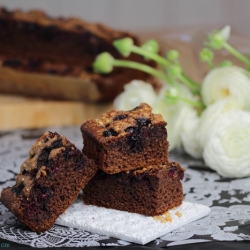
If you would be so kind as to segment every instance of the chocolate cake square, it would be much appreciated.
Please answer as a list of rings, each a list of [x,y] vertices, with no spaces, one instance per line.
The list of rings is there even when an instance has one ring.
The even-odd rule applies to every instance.
[[[71,204],[77,197],[80,190],[83,189],[88,182],[94,175],[98,168],[93,161],[88,159],[85,155],[63,136],[59,135],[58,133],[46,132],[35,143],[32,147],[29,153],[29,157],[21,164],[20,172],[17,176],[15,186],[3,189],[1,193],[1,201],[18,219],[24,223],[34,231],[39,233],[49,230],[53,225],[56,220]]]
[[[0,38],[1,42],[0,51],[0,81],[5,83],[0,85],[0,93],[7,93],[30,96],[35,96],[55,99],[86,100],[91,102],[112,101],[118,94],[122,92],[125,84],[135,79],[140,79],[149,82],[156,89],[160,89],[161,83],[157,79],[144,72],[138,70],[127,68],[115,68],[110,74],[106,75],[96,74],[93,70],[93,64],[97,55],[105,51],[109,52],[114,58],[121,59],[125,59],[116,49],[113,45],[113,41],[127,37],[132,38],[135,45],[140,46],[139,37],[132,33],[114,29],[104,24],[88,22],[79,18],[73,16],[69,17],[51,17],[41,10],[32,10],[28,11],[16,10],[11,10],[0,7]],[[151,60],[146,60],[141,56],[131,52],[127,59],[156,68],[156,63]]]
[[[99,168],[108,174],[112,174],[142,168],[151,165],[166,163],[168,162],[168,146],[166,124],[161,115],[152,113],[152,109],[147,103],[143,103],[134,109],[129,111],[122,111],[112,110],[104,114],[98,119],[91,119],[82,124],[81,129],[84,145],[83,151],[89,158],[94,159]]]
[[[176,162],[171,162],[171,163],[145,167],[143,169],[119,173],[111,175],[99,170],[93,178],[89,182],[83,190],[83,194],[82,199],[86,205],[92,205],[137,213],[149,216],[153,216],[162,214],[175,207],[181,205],[183,198],[183,192],[181,180],[184,178],[184,169]]]

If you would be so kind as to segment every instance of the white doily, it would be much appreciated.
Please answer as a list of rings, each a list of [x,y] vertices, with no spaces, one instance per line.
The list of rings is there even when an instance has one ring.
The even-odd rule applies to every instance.
[[[211,208],[210,214],[203,218],[185,225],[146,244],[146,246],[157,247],[166,247],[172,245],[176,245],[203,242],[218,241],[250,241],[250,232],[248,225],[250,225],[250,178],[236,179],[228,179],[222,178],[214,172],[207,169],[202,161],[195,160],[180,152],[175,151],[170,153],[170,158],[180,162],[182,166],[186,168],[185,177],[183,181],[183,185],[185,196],[185,201],[193,203],[202,204]],[[72,247],[95,246],[118,246],[131,245],[134,243],[104,235],[95,234],[80,229],[72,228],[56,225],[49,231],[41,234],[37,234],[29,230],[25,225],[21,223],[0,203],[0,238],[35,247]],[[80,149],[83,147],[82,138],[79,126],[71,127],[50,128],[34,130],[7,131],[6,133],[0,132],[0,191],[5,187],[14,185],[15,181],[15,176],[19,171],[21,163],[25,160],[32,145],[36,140],[40,136],[47,130],[54,131],[64,135]]]

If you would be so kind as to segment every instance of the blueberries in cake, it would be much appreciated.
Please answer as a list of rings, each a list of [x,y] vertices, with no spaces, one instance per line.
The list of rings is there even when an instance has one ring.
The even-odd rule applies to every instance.
[[[50,69],[46,72],[52,75],[58,74],[57,73],[56,69],[52,69],[54,68]]]
[[[130,134],[128,137],[127,141],[130,147],[130,149],[132,152],[137,153],[142,152],[144,148],[145,140],[150,134],[150,127],[147,126],[152,123],[150,119],[142,118],[137,118],[136,121],[138,125],[137,127],[129,127],[125,129],[125,132],[129,132]]]
[[[37,159],[37,167],[38,169],[44,165],[48,162],[48,158],[50,153],[50,149],[43,149]]]
[[[63,146],[62,140],[61,139],[57,139],[59,140],[54,140],[56,141],[52,142],[52,147],[55,148],[59,148]]]
[[[140,118],[136,119],[137,124],[140,126],[149,126],[147,125],[151,124],[151,120],[149,119],[143,118]]]
[[[34,219],[35,218],[37,213],[41,211],[40,210],[36,203],[35,202],[32,202],[28,203],[26,207],[26,211],[30,219]]]
[[[52,170],[52,174],[54,174],[58,172],[60,168],[60,165],[58,161],[56,160],[52,161],[49,161],[48,167]]]
[[[67,150],[67,154],[70,156],[79,156],[80,155],[80,151],[76,148],[74,147],[69,148]]]
[[[145,138],[149,137],[150,133],[150,129],[149,131],[148,127],[142,127],[140,133],[141,131],[141,137]]]
[[[80,157],[78,162],[76,162],[78,163],[74,165],[74,170],[77,171],[81,170],[85,166],[87,162],[85,157]]]
[[[8,59],[4,61],[3,62],[3,66],[9,67],[13,67],[13,68],[17,67],[22,65],[20,64],[22,64],[20,60],[16,58],[11,58],[13,59]]]
[[[151,126],[150,129],[152,135],[156,137],[167,137],[167,131],[165,127],[162,127],[158,128],[155,126]]]
[[[169,178],[173,178],[174,174],[175,176],[176,170],[177,170],[175,166],[171,166],[169,170],[168,175]]]
[[[128,117],[128,115],[126,114],[118,114],[120,115],[116,115],[113,119],[113,121],[122,120]]]
[[[134,127],[129,127],[125,129],[125,132],[133,133],[136,128]]]
[[[22,183],[18,186],[14,186],[12,187],[12,191],[15,192],[16,195],[19,196],[21,194],[24,187],[24,184]]]
[[[38,157],[38,161],[41,162],[46,162],[48,160],[49,152],[46,151],[48,150],[42,150],[42,151]]]
[[[105,137],[116,136],[119,134],[117,132],[112,129],[108,129],[110,130],[106,130],[103,132],[103,136]]]
[[[34,196],[35,196],[37,201],[43,205],[44,205],[44,202],[48,200],[52,195],[52,190],[47,187],[42,186],[38,185],[34,187]]]
[[[35,70],[41,66],[42,62],[41,60],[37,59],[29,58],[28,65],[27,64],[28,69],[32,71],[33,70]]]
[[[27,171],[28,170],[23,169],[25,170],[22,170],[21,174],[24,175],[26,175]]]
[[[127,143],[128,143],[130,147],[130,151],[132,151],[134,153],[138,153],[142,151],[143,151],[144,145],[144,139],[141,135],[141,131],[140,127],[134,127],[133,130],[130,128],[130,134],[127,139]]]
[[[26,175],[31,176],[29,177],[34,178],[36,175],[38,170],[36,169],[32,169],[32,170],[26,173]]]
[[[180,180],[183,180],[184,178],[184,173],[185,172],[181,171],[180,170],[179,175]]]
[[[57,27],[52,25],[50,26],[44,27],[42,30],[41,35],[44,40],[48,41],[52,41],[54,38],[55,34],[57,30]]]
[[[29,31],[33,31],[36,30],[37,26],[35,23],[27,23],[27,28]]]

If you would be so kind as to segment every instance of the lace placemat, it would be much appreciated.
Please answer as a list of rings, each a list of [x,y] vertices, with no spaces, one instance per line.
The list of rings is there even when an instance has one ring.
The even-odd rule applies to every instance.
[[[152,247],[163,247],[191,243],[217,241],[250,241],[250,232],[247,228],[250,223],[250,178],[234,179],[228,179],[222,178],[217,174],[207,168],[202,161],[193,160],[182,152],[170,152],[170,159],[179,161],[186,170],[183,185],[186,202],[196,203],[211,207],[211,212],[205,217],[190,223],[184,225],[173,231],[155,239],[145,245]],[[134,243],[109,236],[94,233],[71,227],[55,225],[48,232],[37,234],[29,230],[25,225],[21,223],[0,203],[0,238],[34,247],[73,247],[96,246],[118,246],[133,245]],[[16,173],[19,173],[20,166],[27,157],[29,151],[35,140],[48,130],[57,132],[64,135],[80,149],[82,148],[82,139],[79,127],[73,127],[57,128],[51,128],[32,130],[24,130],[0,132],[0,192],[4,187],[14,185]]]

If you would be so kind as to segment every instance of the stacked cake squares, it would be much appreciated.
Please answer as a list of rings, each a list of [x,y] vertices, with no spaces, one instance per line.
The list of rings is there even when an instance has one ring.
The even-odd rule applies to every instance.
[[[89,204],[152,216],[163,214],[168,210],[181,204],[183,199],[183,193],[181,181],[184,175],[184,169],[176,162],[168,162],[168,146],[166,124],[161,115],[153,114],[150,105],[144,103],[130,111],[111,111],[102,115],[100,119],[86,121],[81,127],[82,134],[84,141],[84,146],[82,151],[76,148],[66,137],[55,132],[46,132],[35,142],[30,151],[28,157],[22,164],[14,186],[4,188],[1,193],[0,201],[21,221],[34,231],[39,233],[49,230],[60,216],[73,202],[78,196],[80,190],[83,190],[83,199],[85,204]]]
[[[161,115],[152,113],[152,108],[144,102],[141,105],[130,111],[119,111],[113,110],[104,114],[98,119],[86,121],[81,127],[82,134],[84,142],[83,153],[95,161],[99,168],[98,172],[95,175],[88,183],[83,190],[83,199],[85,204],[88,204],[138,213],[150,216],[159,215],[174,207],[179,206],[183,200],[183,193],[181,181],[184,176],[184,169],[176,162],[168,162],[168,146],[166,124]]]

